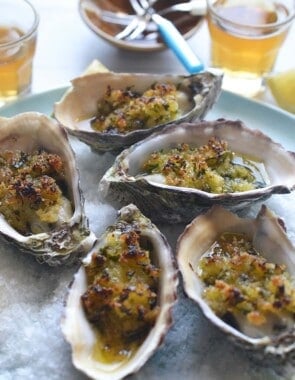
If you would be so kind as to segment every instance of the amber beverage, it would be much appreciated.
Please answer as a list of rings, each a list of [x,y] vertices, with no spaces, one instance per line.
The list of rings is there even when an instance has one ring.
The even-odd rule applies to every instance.
[[[0,104],[14,99],[30,90],[32,77],[32,67],[36,44],[38,21],[38,17],[33,7],[25,0],[0,0],[0,91]]]
[[[208,23],[211,39],[211,66],[221,68],[224,72],[223,88],[239,93],[246,96],[256,96],[262,89],[263,77],[273,70],[280,47],[281,47],[284,41],[294,17],[294,0],[287,1],[281,0],[277,2],[270,0],[220,0],[214,1],[208,0]]]

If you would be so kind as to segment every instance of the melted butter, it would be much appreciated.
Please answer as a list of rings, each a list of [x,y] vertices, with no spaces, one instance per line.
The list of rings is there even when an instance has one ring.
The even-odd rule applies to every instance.
[[[98,361],[105,364],[116,364],[121,365],[128,361],[132,357],[136,351],[138,347],[138,345],[134,343],[129,345],[128,348],[126,345],[122,345],[122,342],[114,337],[113,337],[112,341],[112,345],[104,345],[104,341],[97,331],[97,337],[95,346],[93,347],[93,351],[92,353],[94,360]]]

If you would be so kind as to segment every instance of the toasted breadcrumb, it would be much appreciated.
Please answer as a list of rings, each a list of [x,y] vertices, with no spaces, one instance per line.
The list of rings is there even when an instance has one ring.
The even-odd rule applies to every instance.
[[[280,265],[269,262],[254,249],[250,240],[245,236],[241,234],[224,233],[218,239],[214,245],[212,251],[201,258],[198,269],[200,277],[206,285],[203,296],[217,315],[222,316],[228,313],[234,314],[239,313],[245,315],[249,322],[254,325],[261,325],[265,324],[271,315],[279,317],[283,317],[287,314],[292,318],[295,314],[295,286],[294,281],[284,265]]]
[[[162,150],[152,153],[146,160],[142,168],[143,172],[150,174],[162,174],[167,185],[183,187],[196,188],[211,193],[225,193],[251,190],[261,186],[261,183],[257,179],[260,175],[255,166],[254,162],[247,161],[247,165],[234,163],[234,159],[237,155],[228,148],[228,142],[212,137],[207,144],[197,148],[184,143],[175,148],[166,151]],[[247,160],[243,159],[244,163]]]
[[[85,267],[87,275],[88,288],[81,298],[86,315],[90,322],[94,324],[100,333],[106,355],[118,357],[123,353],[129,353],[134,347],[140,344],[154,324],[159,311],[157,294],[160,270],[150,262],[150,251],[142,247],[140,232],[122,222],[115,229],[109,229],[104,246],[92,256],[92,262]]]
[[[53,154],[42,151],[36,151],[30,154],[19,151],[5,151],[0,154],[0,211],[11,226],[24,235],[29,235],[33,233],[32,224],[38,225],[38,221],[41,223],[54,223],[58,220],[59,210],[62,203],[62,191],[58,183],[64,182],[64,169],[62,160],[57,154]]]
[[[96,117],[91,120],[91,124],[94,129],[101,132],[114,133],[125,133],[133,130],[150,128],[156,125],[167,123],[177,118],[180,112],[177,100],[177,90],[175,85],[166,83],[154,83],[151,87],[141,94],[129,88],[124,90],[108,88],[103,98],[98,104]]]

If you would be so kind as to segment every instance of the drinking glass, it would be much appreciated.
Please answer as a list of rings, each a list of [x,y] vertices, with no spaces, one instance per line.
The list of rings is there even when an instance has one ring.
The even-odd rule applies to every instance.
[[[14,99],[23,94],[27,93],[31,87],[33,58],[35,54],[36,43],[39,18],[37,13],[33,6],[26,0],[0,0],[0,105],[6,102]]]
[[[211,67],[221,68],[224,72],[223,88],[249,97],[257,95],[263,91],[263,80],[264,76],[271,72],[274,66],[281,46],[282,46],[295,15],[295,0],[207,0],[208,12],[208,25],[211,38]]]

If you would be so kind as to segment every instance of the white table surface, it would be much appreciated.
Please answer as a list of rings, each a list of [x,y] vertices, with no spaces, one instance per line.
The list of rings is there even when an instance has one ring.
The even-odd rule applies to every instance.
[[[68,85],[71,79],[77,76],[96,58],[111,70],[119,72],[185,73],[185,69],[170,50],[148,53],[125,51],[113,46],[94,34],[83,22],[79,14],[77,0],[31,0],[40,15],[40,24],[36,55],[34,65],[34,74],[32,88],[32,93],[38,93],[58,87]],[[295,24],[294,24],[281,50],[274,71],[283,71],[295,66],[294,50],[295,44]],[[207,26],[205,22],[199,30],[188,42],[195,52],[205,64],[209,66],[209,39]],[[275,103],[268,91],[261,100],[268,102]]]

